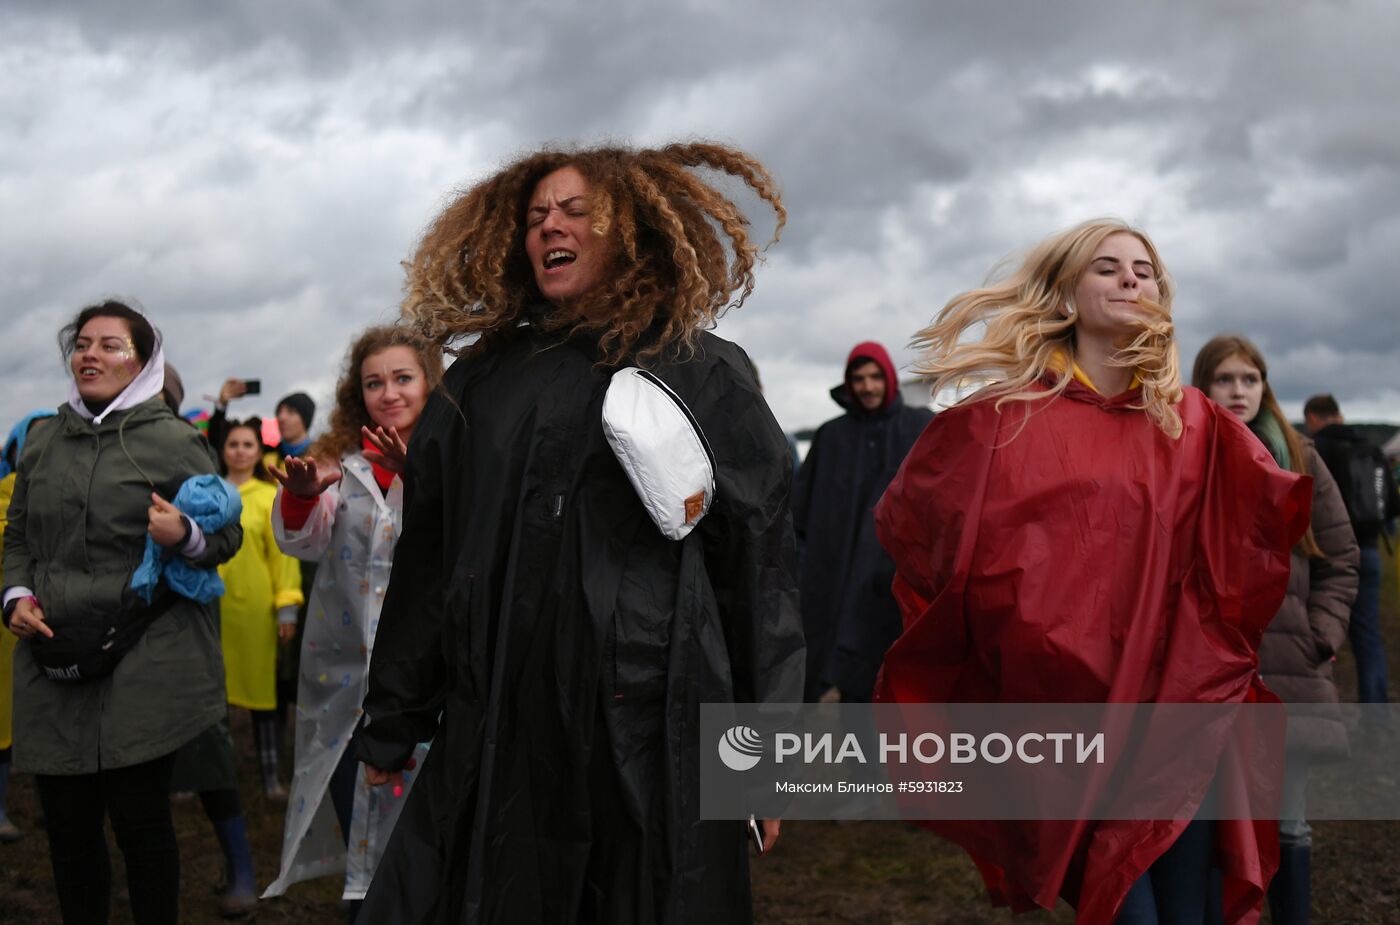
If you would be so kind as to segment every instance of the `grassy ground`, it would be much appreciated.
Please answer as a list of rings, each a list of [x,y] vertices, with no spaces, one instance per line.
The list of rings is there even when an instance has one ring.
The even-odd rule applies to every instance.
[[[897,925],[976,925],[1012,921],[1011,915],[988,904],[976,871],[960,850],[902,823],[880,822],[850,823],[792,822],[784,826],[781,842],[773,854],[754,865],[756,919],[759,923]],[[1320,822],[1314,824],[1314,922],[1353,925],[1388,925],[1400,920],[1400,822]],[[36,805],[31,780],[21,776],[11,781],[10,815],[27,834],[20,843],[0,847],[0,921],[40,925],[59,924],[44,835],[36,823]],[[183,921],[196,925],[217,922],[215,889],[221,868],[219,848],[196,800],[175,805],[174,813],[182,850]],[[276,875],[282,832],[281,807],[268,804],[256,790],[250,731],[244,717],[235,717],[235,739],[245,746],[241,770],[260,886]],[[294,886],[284,898],[260,904],[253,920],[261,923],[296,922],[305,925],[337,925],[345,920],[338,903],[339,885],[331,878]],[[1400,609],[1394,568],[1387,563],[1382,600],[1382,619],[1389,652],[1392,699],[1400,688]],[[1349,650],[1342,653],[1336,667],[1343,699],[1355,697],[1354,669]],[[1070,923],[1073,913],[1062,905],[1059,909],[1018,918],[1019,923]],[[112,921],[118,925],[131,922],[129,910],[119,899],[114,902]],[[120,855],[114,851],[114,881],[122,883]]]

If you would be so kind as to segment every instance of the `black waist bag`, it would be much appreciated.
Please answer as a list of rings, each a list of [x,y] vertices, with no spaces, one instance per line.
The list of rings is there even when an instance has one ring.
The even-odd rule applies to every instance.
[[[29,639],[32,657],[50,680],[63,683],[80,683],[99,679],[111,673],[125,654],[141,637],[149,626],[173,605],[178,595],[161,585],[153,602],[146,607],[117,614],[77,618],[55,627],[52,639],[37,634]]]

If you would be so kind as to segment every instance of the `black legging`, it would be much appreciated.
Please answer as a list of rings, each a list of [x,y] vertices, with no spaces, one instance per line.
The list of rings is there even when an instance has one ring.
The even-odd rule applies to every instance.
[[[81,775],[37,775],[35,781],[45,817],[55,884],[65,925],[104,925],[108,922],[111,887],[111,870],[104,829],[104,816],[109,816],[125,863],[133,917],[136,925],[177,925],[179,918],[179,853],[170,811],[169,786],[175,758],[172,753],[142,764]]]
[[[199,796],[206,815],[210,822],[215,824],[239,817],[243,814],[239,792],[235,789],[199,791]]]

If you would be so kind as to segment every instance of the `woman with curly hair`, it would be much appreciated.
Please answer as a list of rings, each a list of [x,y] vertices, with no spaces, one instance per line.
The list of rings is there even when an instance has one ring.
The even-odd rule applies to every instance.
[[[744,351],[705,330],[750,292],[758,253],[743,213],[693,168],[737,177],[785,220],[779,193],[763,166],[737,150],[710,144],[675,144],[664,148],[546,151],[520,159],[463,193],[433,222],[409,268],[404,314],[438,343],[476,334],[429,403],[408,453],[405,528],[384,610],[358,739],[370,780],[394,782],[420,740],[435,739],[365,904],[373,921],[554,923],[739,922],[752,920],[745,825],[698,818],[698,723],[700,702],[800,702],[805,658],[795,601],[787,442],[761,396]],[[688,427],[689,447],[708,446],[709,485],[674,508],[647,508],[615,451],[611,403],[640,381]],[[764,842],[774,844],[779,822],[763,821]]]
[[[282,486],[272,507],[273,533],[282,552],[318,564],[303,637],[296,711],[294,776],[288,801],[280,875],[263,895],[280,896],[291,883],[345,870],[344,898],[350,901],[352,922],[403,801],[382,790],[371,790],[357,774],[353,736],[364,693],[365,677],[402,521],[404,451],[429,395],[442,378],[442,351],[404,326],[383,326],[366,329],[351,346],[338,386],[330,430],[310,447],[305,458],[287,457],[284,471],[267,470]]]
[[[1260,637],[1284,596],[1290,549],[1306,529],[1309,485],[1281,469],[1239,421],[1195,389],[1180,386],[1171,315],[1173,286],[1149,237],[1121,222],[1085,222],[1041,242],[1007,278],[954,298],[916,340],[935,389],[976,384],[983,388],[934,418],[877,507],[877,530],[898,569],[893,589],[904,613],[905,632],[886,654],[876,699],[904,703],[1276,703],[1255,672]],[[1278,858],[1273,823],[1191,818],[1214,778],[1199,767],[1230,767],[1223,742],[1203,733],[1185,755],[1168,756],[1155,770],[1180,784],[1189,804],[1185,819],[1150,821],[941,821],[927,826],[963,846],[979,865],[993,902],[1021,910],[1052,907],[1061,896],[1078,908],[1078,923],[1202,921],[1208,902],[1212,854],[1223,864],[1223,896],[1213,917],[1237,922],[1255,910]]]

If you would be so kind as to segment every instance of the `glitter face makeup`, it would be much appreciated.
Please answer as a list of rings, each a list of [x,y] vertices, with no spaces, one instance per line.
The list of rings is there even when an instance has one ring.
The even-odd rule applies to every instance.
[[[115,398],[139,373],[142,367],[127,321],[119,318],[101,316],[89,320],[78,333],[70,365],[80,396],[88,402],[105,402]]]

